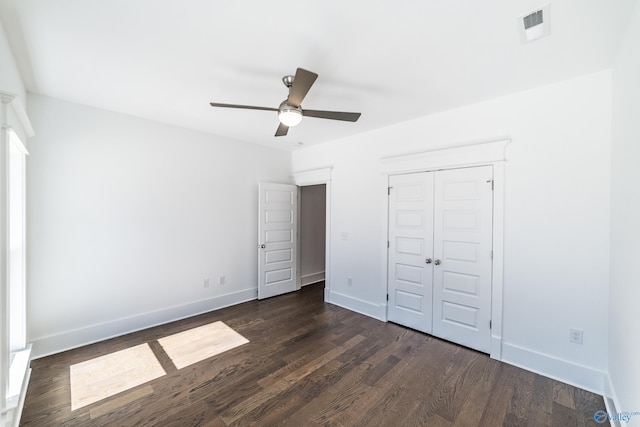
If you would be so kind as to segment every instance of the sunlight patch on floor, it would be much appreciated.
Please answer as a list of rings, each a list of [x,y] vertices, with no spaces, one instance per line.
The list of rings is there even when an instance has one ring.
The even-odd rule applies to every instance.
[[[85,361],[71,366],[70,371],[71,407],[72,411],[127,390],[166,374],[149,345],[145,343],[140,345]]]
[[[85,361],[71,366],[70,371],[71,406],[72,411],[128,390],[167,374],[148,343],[140,345]],[[164,351],[171,359],[176,368],[180,369],[229,350],[249,342],[248,340],[222,322],[218,321],[182,332],[158,340]]]
[[[158,340],[164,350],[178,369],[185,367],[234,348],[249,342],[247,339],[222,322],[218,321],[202,326],[198,327],[163,338]]]

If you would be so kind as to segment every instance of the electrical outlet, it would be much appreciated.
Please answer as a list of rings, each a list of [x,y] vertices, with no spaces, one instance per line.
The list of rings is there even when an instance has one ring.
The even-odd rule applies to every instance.
[[[569,341],[578,344],[583,344],[583,331],[578,329],[570,329],[569,334]]]
[[[224,285],[226,283],[226,279],[225,275],[221,275],[219,278],[219,285]]]
[[[348,286],[352,286],[352,279],[353,278],[349,277],[347,279],[347,284]]]
[[[205,278],[203,281],[203,288],[208,288],[210,284],[210,282],[209,278]]]

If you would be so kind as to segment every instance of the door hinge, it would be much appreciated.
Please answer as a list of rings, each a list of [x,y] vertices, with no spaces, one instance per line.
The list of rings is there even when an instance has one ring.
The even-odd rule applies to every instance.
[[[388,302],[389,300],[389,295],[387,292],[386,299]]]
[[[495,180],[491,179],[486,181],[487,183],[491,183],[492,192],[494,189],[494,181]]]
[[[492,322],[490,319],[489,323],[489,327],[491,330],[492,326]]]
[[[490,258],[492,261],[494,256],[494,252],[492,249],[490,252]]]
[[[388,194],[389,196],[392,188],[392,187],[388,187]]]
[[[387,241],[387,248],[390,248],[390,243],[391,242]]]

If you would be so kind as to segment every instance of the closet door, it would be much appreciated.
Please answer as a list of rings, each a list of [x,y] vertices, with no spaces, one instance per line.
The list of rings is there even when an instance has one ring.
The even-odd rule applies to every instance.
[[[433,172],[393,176],[389,177],[389,235],[388,268],[388,320],[431,334],[432,326],[433,248]]]
[[[492,267],[492,242],[493,170],[491,166],[485,166],[462,169],[437,171],[435,177],[434,224],[434,277],[433,300],[433,335],[488,353],[490,349],[490,335]]]

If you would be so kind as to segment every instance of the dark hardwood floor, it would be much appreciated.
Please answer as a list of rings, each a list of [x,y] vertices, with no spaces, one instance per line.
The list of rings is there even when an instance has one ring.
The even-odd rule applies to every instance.
[[[33,371],[21,422],[21,426],[243,426],[473,426],[577,426],[596,425],[592,415],[605,406],[602,397],[491,359],[485,355],[394,324],[381,322],[323,302],[323,290],[322,284],[306,287],[298,292],[261,301],[253,301],[32,361]],[[166,371],[167,375],[91,405],[70,411],[70,365],[143,343],[149,343]],[[249,343],[177,371],[156,339],[220,319],[248,339]]]

